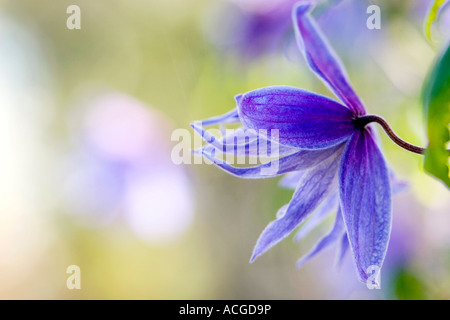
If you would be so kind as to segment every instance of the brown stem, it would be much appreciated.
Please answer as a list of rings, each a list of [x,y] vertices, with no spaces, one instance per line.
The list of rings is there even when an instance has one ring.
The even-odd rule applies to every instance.
[[[398,137],[385,120],[379,116],[375,115],[363,115],[365,116],[360,116],[355,119],[355,124],[359,127],[363,128],[368,124],[372,122],[378,123],[384,130],[391,140],[401,147],[411,152],[418,154],[424,154],[425,149],[411,144]]]

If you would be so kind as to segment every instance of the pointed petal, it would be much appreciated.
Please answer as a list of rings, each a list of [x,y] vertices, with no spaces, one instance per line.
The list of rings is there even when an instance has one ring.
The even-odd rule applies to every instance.
[[[298,183],[303,175],[304,175],[306,171],[294,171],[288,173],[282,177],[279,182],[279,186],[285,188],[290,189],[294,189],[297,187]]]
[[[192,124],[196,124],[199,126],[209,126],[219,124],[235,123],[239,123],[239,119],[237,109],[234,109],[229,112],[225,114],[207,119],[193,122]]]
[[[341,205],[353,258],[360,280],[364,282],[368,279],[369,268],[381,268],[387,249],[391,227],[391,189],[388,169],[382,155],[370,134],[367,130],[360,131],[358,130],[349,141],[342,156],[339,172],[339,178]]]
[[[288,204],[287,204],[285,205],[284,205],[278,210],[276,214],[276,218],[279,219],[283,217],[286,212],[287,208],[288,208]]]
[[[347,238],[347,233],[344,233],[341,238],[340,242],[340,246],[338,255],[336,263],[336,266],[340,266],[342,263],[345,257],[349,247],[348,236]]]
[[[392,193],[395,194],[399,193],[405,190],[408,186],[408,182],[405,181],[398,178],[394,171],[391,169],[389,169],[389,174],[392,187]]]
[[[309,215],[336,187],[336,180],[337,170],[341,152],[340,151],[307,172],[302,178],[294,194],[284,215],[280,218],[271,222],[262,233],[255,246],[250,262],[254,261],[258,257],[289,235]]]
[[[345,228],[340,210],[339,208],[336,216],[334,225],[328,234],[321,239],[316,245],[312,251],[311,251],[297,262],[297,267],[300,267],[306,262],[318,253],[337,241],[345,231]]]
[[[263,130],[278,130],[278,142],[288,146],[305,149],[318,149],[331,147],[346,141],[353,132],[355,128],[352,121],[353,115],[349,109],[329,98],[298,88],[283,86],[272,86],[248,92],[240,96],[237,102],[239,115],[242,123],[245,127],[258,131]]]
[[[364,106],[352,88],[345,69],[339,58],[330,45],[309,13],[311,3],[306,2],[302,2],[295,7],[293,11],[293,21],[298,45],[310,67],[333,92],[338,97],[353,111],[361,115],[365,113]]]
[[[389,167],[388,170],[389,171],[389,175],[392,187],[392,193],[395,194],[399,193],[403,191],[408,187],[408,183],[407,182],[403,180],[398,178],[398,177],[393,169]],[[378,130],[372,130],[375,128],[371,127],[368,127],[371,135],[374,140],[380,151],[381,152],[383,153],[383,150]]]
[[[200,134],[205,141],[216,148],[217,152],[225,154],[231,154],[237,156],[262,157],[286,156],[294,153],[300,151],[300,149],[278,144],[278,143],[268,140],[261,136],[258,136],[254,130],[241,128],[233,130],[228,130],[232,132],[225,131],[226,135],[222,138],[217,138],[202,127],[197,124],[199,123],[192,123],[191,126],[196,132]]]
[[[244,144],[248,142],[252,142],[258,139],[258,135],[256,131],[252,129],[240,128],[228,130],[224,129],[222,133],[224,133],[222,138],[218,138],[206,130],[200,120],[195,122],[191,123],[191,127],[199,134],[200,134],[205,142],[212,144],[218,140],[220,140],[221,145],[236,144],[240,144],[238,145]]]
[[[336,206],[337,208],[339,198],[338,197],[338,192],[336,192],[323,201],[323,202],[314,213],[300,228],[294,237],[294,242],[300,242],[308,234],[326,219],[331,213],[335,212]]]
[[[340,145],[328,149],[312,150],[302,150],[290,155],[259,165],[245,168],[232,166],[216,155],[214,147],[206,147],[201,150],[194,150],[193,152],[197,154],[201,153],[201,154],[226,172],[241,178],[252,179],[268,178],[273,177],[293,171],[307,169],[312,167],[331,157],[343,147]]]

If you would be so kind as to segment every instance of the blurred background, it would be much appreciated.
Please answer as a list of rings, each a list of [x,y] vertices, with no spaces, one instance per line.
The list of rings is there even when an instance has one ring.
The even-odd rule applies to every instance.
[[[369,290],[358,281],[349,255],[340,267],[333,267],[337,249],[333,247],[314,258],[299,270],[294,264],[332,226],[333,218],[328,219],[298,244],[287,238],[251,265],[248,261],[259,234],[292,195],[292,191],[277,187],[278,179],[242,181],[206,164],[176,165],[171,161],[171,150],[177,142],[170,139],[174,129],[190,129],[189,122],[224,113],[234,108],[234,95],[269,85],[292,85],[334,97],[309,70],[295,46],[290,21],[291,0],[179,0],[15,1],[1,0],[0,5],[0,284],[1,299],[450,299],[450,198],[447,188],[423,171],[421,157],[404,151],[380,134],[386,157],[396,174],[409,185],[394,197],[393,232],[381,280],[382,290]],[[435,44],[430,46],[423,34],[423,23],[430,1],[396,1],[324,0],[313,14],[346,66],[354,86],[369,112],[383,116],[400,136],[414,144],[426,146],[424,119],[420,99],[422,84],[439,47],[443,45],[450,29],[448,8],[434,27]],[[381,7],[381,30],[366,28],[367,8],[372,3]],[[66,285],[68,265],[78,265],[81,270],[81,290],[69,290]],[[81,29],[67,29],[67,8],[74,4],[80,7]]]

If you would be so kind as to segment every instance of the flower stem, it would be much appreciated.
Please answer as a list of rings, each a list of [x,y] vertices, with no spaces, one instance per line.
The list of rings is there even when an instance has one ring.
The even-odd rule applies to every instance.
[[[375,115],[363,115],[365,116],[360,116],[355,119],[355,124],[359,127],[363,128],[368,124],[374,122],[378,123],[384,130],[391,140],[401,147],[411,152],[418,154],[424,154],[425,148],[419,147],[411,144],[405,141],[396,135],[389,125],[382,117]]]

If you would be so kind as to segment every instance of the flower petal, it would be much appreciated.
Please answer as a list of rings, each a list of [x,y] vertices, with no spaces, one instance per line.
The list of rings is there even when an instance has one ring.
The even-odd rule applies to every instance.
[[[277,211],[276,216],[277,219],[282,218],[286,212],[287,208],[288,208],[289,204],[286,204],[284,205]]]
[[[389,167],[388,170],[392,188],[392,194],[396,194],[401,192],[405,190],[408,186],[407,182],[399,178],[398,177],[393,169]],[[379,149],[382,154],[383,150],[380,137],[379,132],[378,130],[372,130],[375,128],[371,127],[368,127],[370,131],[371,135]]]
[[[366,113],[363,105],[359,98],[352,88],[345,69],[342,63],[322,33],[309,13],[311,3],[306,2],[302,2],[295,7],[293,11],[293,21],[298,45],[310,67],[333,92],[353,111],[360,115]]]
[[[258,136],[254,130],[241,128],[232,130],[221,139],[219,139],[210,133],[197,123],[192,123],[191,126],[195,131],[201,135],[203,139],[211,145],[215,147],[218,152],[225,154],[231,154],[237,156],[262,157],[277,157],[289,155],[299,151],[300,149],[278,144],[277,142],[270,141],[261,136]]]
[[[194,150],[194,154],[201,154],[220,168],[227,172],[240,178],[253,179],[257,179],[274,177],[292,171],[308,169],[318,164],[334,155],[338,150],[343,149],[341,145],[326,149],[314,150],[302,150],[279,159],[273,160],[263,164],[251,167],[236,167],[232,166],[216,156],[215,148],[208,146],[200,150]]]
[[[388,168],[381,153],[368,130],[357,130],[348,143],[342,157],[339,172],[341,206],[354,262],[361,281],[365,282],[369,278],[370,269],[381,268],[387,249],[391,227],[391,188]]]
[[[294,242],[300,242],[308,234],[326,219],[331,213],[335,212],[336,207],[339,201],[338,192],[336,192],[323,201],[323,202],[314,213],[300,228],[294,237]]]
[[[348,238],[347,233],[344,233],[341,238],[340,243],[340,245],[337,259],[336,264],[337,266],[341,265],[345,257],[349,247]]]
[[[299,183],[286,211],[280,218],[273,221],[263,231],[256,244],[250,262],[254,261],[255,259],[289,235],[307,217],[336,187],[336,177],[338,165],[342,150],[338,150],[334,155],[310,170],[306,172]]]
[[[317,149],[326,148],[337,145],[347,140],[355,129],[353,122],[353,114],[348,108],[329,98],[298,88],[283,86],[272,86],[248,92],[238,97],[237,101],[239,116],[243,125],[247,128],[256,130],[261,135],[260,131],[266,131],[278,130],[278,143],[289,146],[304,149]]]
[[[408,188],[408,182],[407,182],[404,180],[399,179],[395,173],[392,169],[389,169],[389,174],[392,187],[392,193],[395,194],[402,192],[407,188]]]
[[[298,183],[303,175],[305,174],[305,171],[294,171],[286,174],[281,178],[278,184],[280,187],[290,189],[294,189],[297,187]]]
[[[237,109],[234,109],[229,112],[225,114],[200,121],[196,121],[193,123],[197,123],[201,126],[209,126],[217,124],[218,124],[239,123],[239,119]]]
[[[345,231],[345,227],[343,221],[340,209],[339,208],[336,214],[335,222],[333,227],[328,234],[321,239],[316,245],[313,250],[299,260],[296,265],[299,269],[302,265],[318,253],[333,243],[340,238]]]

